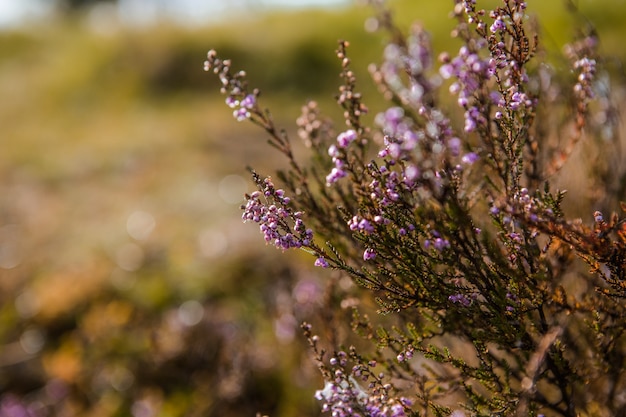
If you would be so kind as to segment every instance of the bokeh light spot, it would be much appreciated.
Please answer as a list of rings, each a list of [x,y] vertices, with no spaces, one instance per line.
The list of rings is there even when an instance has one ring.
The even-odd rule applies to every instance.
[[[228,247],[228,239],[226,235],[219,231],[209,229],[205,229],[198,234],[198,245],[202,256],[209,258],[217,257],[224,254]]]
[[[126,271],[131,272],[138,270],[142,266],[144,259],[144,252],[142,248],[138,245],[130,242],[123,245],[116,251],[115,260],[118,266],[122,269]]]
[[[181,305],[178,309],[178,318],[183,325],[188,326],[193,326],[199,323],[202,319],[204,315],[204,309],[201,303],[195,300],[188,300]]]
[[[20,338],[20,344],[23,350],[28,354],[35,354],[39,352],[43,347],[45,343],[45,338],[41,331],[35,328],[31,328],[23,332]]]
[[[228,204],[241,204],[244,200],[244,195],[248,187],[247,181],[239,175],[228,175],[223,177],[218,186],[218,192],[221,198]]]
[[[127,220],[126,226],[128,234],[134,239],[141,241],[147,239],[155,228],[156,222],[153,215],[145,211],[137,210],[130,215]]]
[[[6,269],[10,269],[14,268],[20,264],[22,260],[22,252],[19,244],[20,238],[20,226],[13,224],[9,224],[0,228],[0,268]]]
[[[14,302],[17,313],[23,318],[25,319],[33,317],[38,312],[40,308],[40,304],[38,299],[33,292],[27,289],[25,290],[16,297]]]

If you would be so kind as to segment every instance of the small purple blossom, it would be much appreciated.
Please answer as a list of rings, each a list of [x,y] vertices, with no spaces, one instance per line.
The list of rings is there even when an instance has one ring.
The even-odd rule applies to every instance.
[[[584,57],[574,62],[574,69],[579,71],[578,80],[574,87],[574,92],[581,102],[585,103],[595,96],[592,86],[592,81],[594,80],[596,72],[596,60],[586,57]]]
[[[501,17],[498,17],[491,26],[490,29],[491,32],[494,33],[501,31],[503,31],[506,29],[506,25],[504,21]]]
[[[373,233],[375,229],[371,223],[367,219],[361,218],[358,216],[353,216],[348,222],[349,228],[354,231],[359,231],[368,234]]]
[[[346,131],[339,134],[337,138],[337,145],[341,148],[346,148],[348,145],[356,140],[358,136],[356,132],[352,129]]]
[[[253,109],[256,104],[256,98],[253,94],[249,94],[245,96],[245,98],[240,102],[241,107],[249,109]]]
[[[604,221],[603,214],[599,211],[595,211],[594,214],[594,221],[597,223],[601,223]]]
[[[446,239],[441,238],[437,237],[439,238],[435,238],[433,242],[433,246],[436,250],[441,251],[445,249],[450,247],[450,242]]]
[[[318,257],[313,265],[324,268],[328,268],[329,266],[328,262],[327,261],[324,257]]]
[[[472,152],[465,154],[461,159],[463,163],[470,165],[476,162],[479,158],[479,157],[476,153]]]
[[[225,100],[226,104],[231,108],[236,108],[238,105],[239,107],[239,100],[232,96],[228,96]]]
[[[372,260],[376,258],[376,254],[375,250],[371,249],[372,248],[368,248],[364,251],[363,255],[363,259],[366,261]]]
[[[287,206],[290,201],[282,189],[275,189],[270,180],[266,179],[263,183],[265,188],[263,193],[256,191],[247,196],[247,202],[243,209],[242,219],[244,222],[251,221],[259,224],[260,231],[263,233],[265,241],[273,244],[278,248],[283,250],[294,248],[307,247],[313,242],[313,234],[312,230],[305,227],[299,212],[293,213]],[[270,204],[266,201],[261,201],[261,196],[274,200],[277,204]],[[289,219],[293,220],[293,227],[290,226]]]
[[[334,167],[331,171],[326,177],[326,182],[327,186],[329,186],[333,184],[338,181],[338,180],[347,176],[347,173],[343,170],[337,167]]]
[[[315,395],[316,399],[323,402],[322,407],[322,412],[330,412],[333,417],[354,417],[358,416],[381,417],[406,417],[405,407],[410,407],[413,403],[408,399],[402,397],[398,399],[390,398],[388,391],[392,388],[386,384],[382,389],[375,389],[370,392],[365,391],[352,376],[346,377],[342,371],[335,381],[326,381],[324,389],[317,391]],[[380,390],[383,392],[376,392]]]
[[[469,307],[471,303],[471,299],[469,298],[464,294],[458,293],[459,294],[454,294],[449,296],[448,298],[451,302],[456,304],[460,304],[465,307]]]
[[[240,108],[235,110],[233,113],[234,118],[238,121],[242,121],[248,119],[251,115],[251,114],[246,108],[242,107]]]
[[[333,144],[329,146],[328,151],[329,156],[330,156],[334,159],[339,157],[340,156],[340,152],[336,145]]]

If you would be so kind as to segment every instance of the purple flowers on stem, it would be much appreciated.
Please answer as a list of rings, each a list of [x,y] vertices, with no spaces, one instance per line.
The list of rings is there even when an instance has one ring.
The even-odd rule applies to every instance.
[[[332,160],[335,165],[326,177],[326,183],[328,187],[340,179],[346,177],[348,174],[345,169],[346,163],[346,148],[353,142],[357,140],[358,134],[352,128],[346,131],[341,133],[337,136],[337,145],[333,144],[329,146],[328,151],[329,156],[331,156]]]
[[[347,376],[341,365],[336,369],[334,380],[326,382],[324,389],[315,392],[315,398],[322,402],[322,412],[328,412],[334,417],[404,417],[408,415],[406,409],[413,404],[410,400],[403,397],[396,399],[389,395],[387,387],[377,387],[368,392],[362,388],[352,374]],[[337,366],[338,358],[331,358],[331,366]],[[356,367],[358,373],[360,368]]]
[[[242,215],[243,222],[252,221],[259,224],[260,231],[264,234],[265,242],[274,244],[278,248],[283,250],[294,248],[309,247],[313,241],[313,233],[311,229],[307,229],[302,221],[300,212],[293,212],[288,206],[290,198],[285,196],[283,189],[275,189],[271,181],[268,177],[264,182],[264,192],[256,191],[249,195]],[[275,204],[269,204],[268,201],[274,200]],[[290,221],[294,223],[290,226]]]
[[[340,148],[346,148],[350,143],[354,142],[357,138],[358,137],[356,132],[352,129],[346,131],[339,134],[337,138],[337,143]]]
[[[245,71],[240,71],[234,74],[231,73],[231,64],[230,60],[222,60],[218,58],[215,50],[210,50],[207,54],[207,59],[204,64],[205,71],[212,71],[219,76],[222,85],[221,92],[227,95],[225,102],[229,107],[234,109],[233,116],[237,121],[242,121],[248,119],[252,116],[252,111],[257,108],[256,98],[258,90],[248,94],[245,81],[246,74]]]
[[[364,251],[363,256],[363,260],[365,261],[374,260],[376,257],[376,253],[374,249],[368,248]]]
[[[221,61],[209,52],[208,68],[220,76],[228,105],[235,109],[236,119],[250,118],[267,129],[278,149],[289,158],[292,169],[281,176],[294,198],[293,202],[268,180],[257,181],[260,191],[251,194],[244,209],[244,220],[257,222],[267,242],[281,249],[304,248],[315,256],[315,266],[342,271],[376,294],[381,312],[400,315],[392,330],[374,330],[369,320],[354,319],[353,327],[377,344],[374,354],[383,370],[375,379],[360,355],[350,352],[356,363],[352,373],[346,371],[346,353],[332,355],[328,368],[317,337],[309,337],[327,384],[316,396],[333,416],[405,416],[412,404],[394,395],[391,380],[414,381],[424,409],[446,412],[417,381],[429,379],[467,394],[467,412],[487,415],[496,409],[504,415],[524,415],[525,400],[534,413],[547,409],[564,411],[578,401],[567,397],[577,389],[553,381],[577,381],[579,377],[557,338],[547,339],[551,331],[561,334],[565,315],[586,320],[586,340],[606,340],[599,349],[590,344],[577,346],[590,357],[601,358],[623,333],[612,333],[614,324],[626,315],[617,299],[624,295],[626,231],[617,214],[606,218],[598,211],[591,227],[565,220],[561,204],[564,194],[542,185],[551,165],[542,147],[544,132],[557,125],[538,100],[545,97],[557,104],[558,93],[544,94],[550,83],[530,62],[538,50],[524,14],[525,1],[505,0],[489,13],[476,8],[476,0],[460,0],[453,11],[460,22],[454,32],[463,43],[456,56],[440,54],[441,68],[434,70],[428,35],[418,26],[404,39],[385,15],[377,22],[391,29],[392,41],[385,47],[383,64],[371,67],[371,73],[391,105],[375,116],[376,129],[368,129],[359,117],[368,109],[360,102],[346,52],[347,42],[341,42],[337,55],[341,61],[343,82],[338,99],[347,128],[338,134],[319,120],[316,106],[309,106],[299,120],[299,134],[315,153],[311,169],[299,167],[290,148],[256,106],[257,93],[247,91],[241,73],[230,74],[228,61]],[[573,125],[579,133],[585,128],[598,62],[590,50],[595,43],[590,39],[567,50],[576,78],[571,101],[575,106]],[[590,263],[598,279],[585,281],[586,286],[600,285],[583,300],[570,291],[572,251]],[[442,77],[457,102],[449,116],[438,104]],[[440,346],[448,336],[475,347],[456,356]],[[304,225],[304,211],[311,215],[307,220],[327,241],[328,253],[314,245],[313,232]],[[436,362],[446,371],[418,368],[418,361],[408,361],[415,353]],[[527,379],[540,381],[549,388],[543,393],[519,389]],[[596,316],[592,301],[612,308]],[[539,358],[536,370],[529,365],[528,358]],[[340,187],[324,188],[324,173],[327,187],[345,178]],[[596,328],[612,334],[611,338],[595,332]],[[363,389],[355,379],[371,383]]]
[[[375,229],[371,223],[367,219],[361,218],[354,216],[348,223],[350,230],[362,232],[368,234],[373,233]]]
[[[328,268],[330,266],[324,257],[320,257],[318,258],[317,258],[314,264],[316,266],[324,268]]]

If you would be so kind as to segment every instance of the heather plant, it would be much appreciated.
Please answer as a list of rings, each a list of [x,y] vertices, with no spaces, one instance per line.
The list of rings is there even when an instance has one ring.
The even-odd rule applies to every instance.
[[[371,2],[377,11],[377,26],[389,33],[381,64],[369,68],[388,107],[370,119],[348,56],[348,42],[340,41],[337,51],[342,81],[337,99],[345,126],[335,127],[314,102],[307,103],[297,121],[297,132],[311,156],[306,163],[297,158],[289,135],[275,125],[270,113],[259,103],[260,91],[248,86],[245,71],[233,71],[231,62],[210,50],[204,67],[218,76],[235,119],[251,121],[267,133],[268,143],[286,157],[290,168],[275,173],[276,179],[251,171],[258,190],[246,196],[242,220],[258,225],[266,243],[284,251],[299,249],[311,254],[313,264],[328,271],[330,297],[319,323],[301,325],[325,382],[315,396],[331,416],[610,416],[626,414],[626,309],[626,230],[623,219],[626,204],[621,204],[624,169],[620,166],[614,106],[606,70],[597,52],[598,34],[586,26],[557,58],[540,47],[539,25],[528,14],[524,0],[503,0],[491,11],[482,10],[476,0],[456,0],[452,14],[457,23],[452,35],[461,42],[458,51],[433,54],[428,33],[418,24],[405,35],[380,2]],[[568,219],[565,192],[550,185],[582,149],[596,157],[587,168],[596,194],[591,210],[583,219]],[[347,276],[359,287],[351,293],[336,282]],[[376,299],[378,317],[367,313],[370,299]],[[336,330],[351,328],[359,338],[353,338]]]

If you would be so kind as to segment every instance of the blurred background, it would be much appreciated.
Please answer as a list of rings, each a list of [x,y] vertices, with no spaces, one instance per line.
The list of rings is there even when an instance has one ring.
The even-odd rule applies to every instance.
[[[312,259],[300,253],[282,253],[264,245],[255,226],[241,224],[239,207],[244,192],[251,191],[245,168],[248,164],[267,174],[281,164],[256,128],[234,122],[214,78],[202,69],[209,48],[233,59],[235,69],[247,69],[252,86],[262,88],[264,104],[295,139],[295,121],[306,99],[315,99],[329,116],[338,113],[333,101],[340,69],[333,52],[338,39],[349,39],[354,66],[367,104],[374,110],[383,107],[367,74],[367,63],[379,61],[385,36],[363,30],[373,10],[341,0],[183,0],[0,0],[0,416],[253,416],[258,411],[275,417],[316,415],[320,412],[312,393],[323,386],[297,327],[302,320],[315,321],[330,274],[312,267]],[[417,20],[431,31],[436,52],[457,47],[448,37],[454,23],[447,18],[453,2],[391,1],[401,26]],[[599,28],[603,50],[622,62],[626,1],[620,0],[579,1],[580,10]],[[529,9],[543,21],[546,46],[557,51],[575,30],[562,2],[530,2]]]

